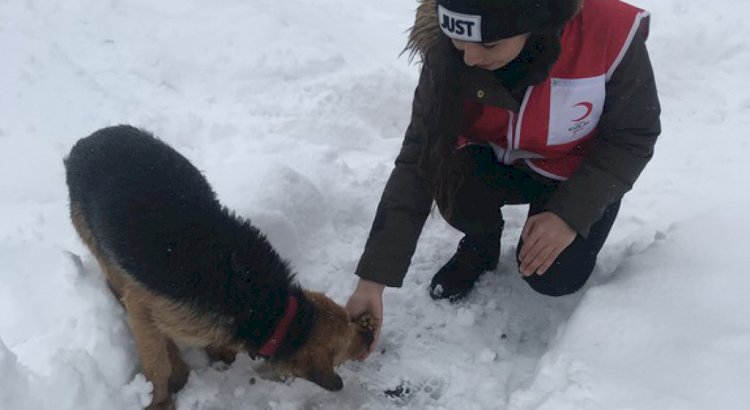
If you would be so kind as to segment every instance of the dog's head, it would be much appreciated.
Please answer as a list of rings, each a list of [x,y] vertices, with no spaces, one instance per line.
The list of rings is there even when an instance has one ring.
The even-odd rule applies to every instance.
[[[313,323],[309,336],[300,348],[281,363],[276,363],[277,370],[306,379],[330,391],[337,391],[343,389],[343,382],[341,378],[335,371],[335,367],[346,361],[359,358],[366,352],[374,337],[373,330],[361,321],[351,321],[345,309],[321,293],[304,291],[304,296],[315,306],[315,313]]]

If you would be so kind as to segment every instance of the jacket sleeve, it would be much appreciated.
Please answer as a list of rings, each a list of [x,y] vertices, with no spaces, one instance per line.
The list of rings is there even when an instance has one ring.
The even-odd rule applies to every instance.
[[[435,93],[430,71],[427,64],[423,64],[418,85],[413,100],[411,122],[407,129],[400,152],[395,161],[395,166],[387,182],[380,200],[366,245],[355,272],[361,278],[380,283],[392,287],[400,287],[408,269],[426,219],[429,214],[433,198],[431,182],[418,170],[419,159],[426,140],[425,120],[429,117],[430,102],[434,101]]]
[[[634,38],[627,52],[607,83],[604,110],[598,126],[597,142],[591,154],[568,180],[561,184],[544,207],[559,216],[583,237],[587,237],[592,225],[601,218],[606,207],[620,199],[630,190],[643,169],[652,157],[656,140],[661,131],[660,122],[660,107],[653,73],[643,35],[639,33]]]

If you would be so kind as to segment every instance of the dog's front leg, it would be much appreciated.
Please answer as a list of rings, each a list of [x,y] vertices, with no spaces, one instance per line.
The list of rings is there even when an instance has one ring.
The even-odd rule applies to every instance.
[[[170,357],[170,341],[155,325],[152,319],[149,297],[141,292],[128,289],[122,299],[127,311],[136,346],[139,354],[145,377],[152,383],[153,387],[152,401],[146,410],[173,410],[174,406],[169,389],[169,383],[172,372],[172,361]]]
[[[169,391],[172,393],[176,393],[184,387],[188,380],[190,369],[188,365],[184,361],[181,356],[179,349],[172,340],[168,340],[168,350],[171,363],[171,375],[169,381]]]

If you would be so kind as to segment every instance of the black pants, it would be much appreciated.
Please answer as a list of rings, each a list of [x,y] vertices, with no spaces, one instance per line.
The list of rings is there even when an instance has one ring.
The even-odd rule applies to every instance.
[[[523,166],[507,166],[498,162],[491,147],[486,145],[469,145],[459,150],[450,157],[445,164],[447,171],[463,175],[463,179],[455,192],[450,214],[446,213],[447,206],[439,200],[437,204],[444,217],[449,224],[468,235],[483,235],[502,230],[503,225],[502,206],[508,204],[530,204],[529,216],[542,212],[547,201],[561,182],[544,177]],[[610,231],[619,210],[620,201],[616,201],[606,209],[601,219],[594,224],[587,239],[577,235],[573,242],[562,252],[544,275],[532,275],[523,279],[536,291],[549,296],[560,296],[575,292],[583,286],[593,271],[597,257]],[[519,238],[516,253],[516,260],[524,242]]]

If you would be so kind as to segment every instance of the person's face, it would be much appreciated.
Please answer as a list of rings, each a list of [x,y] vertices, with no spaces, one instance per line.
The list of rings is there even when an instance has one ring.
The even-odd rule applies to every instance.
[[[464,61],[466,65],[480,68],[488,70],[496,70],[505,66],[518,56],[523,48],[530,33],[526,33],[517,36],[504,39],[490,43],[480,43],[468,42],[452,39],[453,45],[464,54]]]

